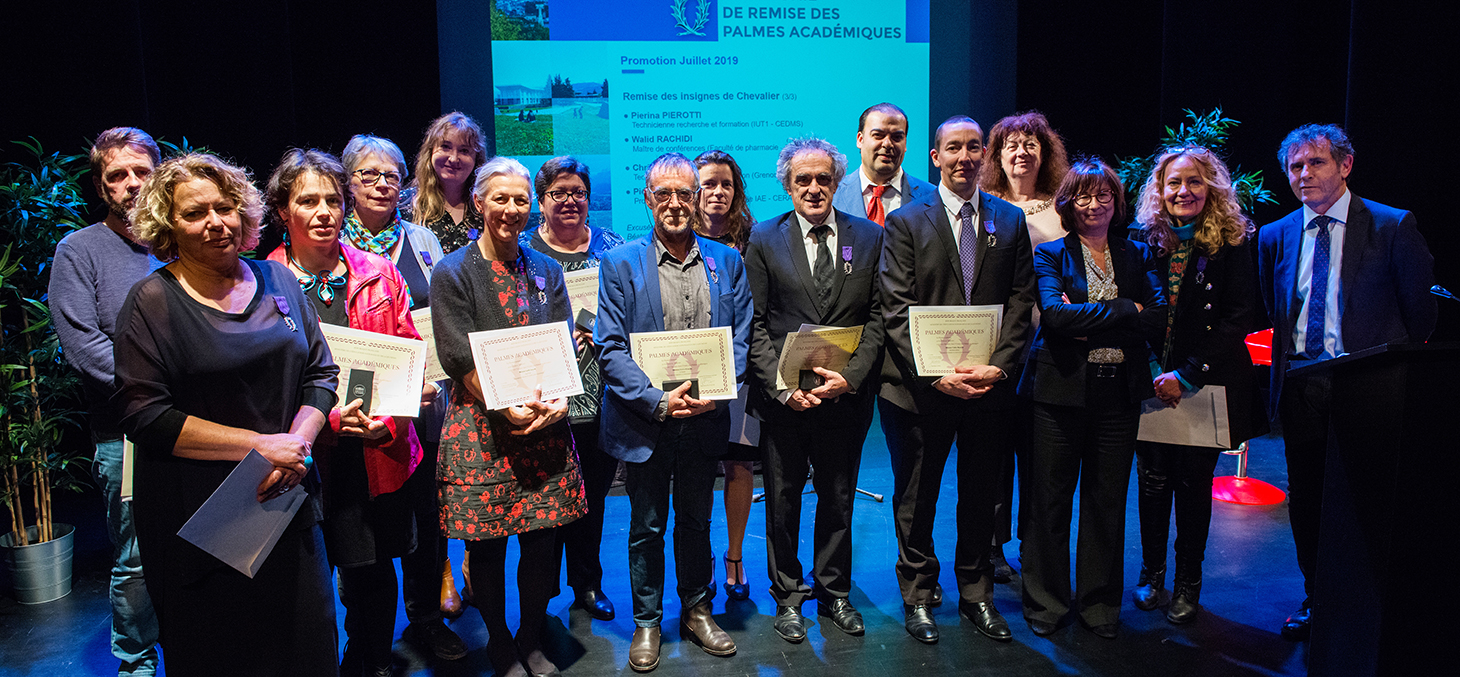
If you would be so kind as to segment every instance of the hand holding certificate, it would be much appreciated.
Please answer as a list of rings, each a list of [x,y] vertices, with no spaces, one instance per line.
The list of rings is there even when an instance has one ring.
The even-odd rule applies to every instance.
[[[630,333],[630,349],[634,360],[655,385],[697,380],[698,394],[690,393],[695,399],[732,400],[737,397],[736,371],[732,333],[728,326],[708,329]]]
[[[374,417],[389,416],[413,417],[418,416],[424,379],[426,344],[421,341],[327,324],[320,324],[321,329],[335,362],[341,370],[337,392],[339,404],[344,406],[356,399],[365,399],[352,394],[350,371],[357,370],[372,372],[370,392],[373,407],[366,412]]]
[[[844,370],[860,342],[864,327],[860,325],[853,327],[830,327],[806,328],[786,335],[777,369],[777,388],[781,390],[795,389],[800,382],[801,371],[810,371],[818,367],[838,373]]]
[[[535,401],[551,400],[584,393],[573,340],[564,322],[553,322],[546,324],[476,332],[468,334],[486,408],[495,410],[508,408]]]
[[[958,368],[987,365],[999,338],[1003,313],[1003,305],[985,305],[981,306],[913,306],[909,308],[909,328],[915,368],[918,376],[943,376],[956,373]]]

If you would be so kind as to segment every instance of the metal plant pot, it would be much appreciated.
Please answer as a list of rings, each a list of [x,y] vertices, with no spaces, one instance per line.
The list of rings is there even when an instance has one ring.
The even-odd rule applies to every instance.
[[[70,593],[72,585],[73,526],[58,523],[53,525],[57,537],[43,543],[15,547],[15,531],[0,537],[0,558],[14,598],[21,604],[41,604],[59,599]],[[27,533],[33,542],[37,537],[37,527],[27,527]]]

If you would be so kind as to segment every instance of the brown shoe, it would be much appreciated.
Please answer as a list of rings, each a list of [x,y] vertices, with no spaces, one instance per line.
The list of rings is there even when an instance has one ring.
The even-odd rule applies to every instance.
[[[464,611],[463,600],[457,592],[450,559],[446,558],[443,562],[443,572],[440,593],[440,608],[442,613],[447,619],[454,620],[460,617]]]
[[[648,672],[653,670],[658,666],[660,651],[660,627],[638,627],[633,634],[629,650],[629,665],[635,672]]]
[[[707,653],[716,656],[728,656],[736,653],[736,645],[729,635],[718,626],[712,617],[711,603],[706,601],[682,613],[681,636],[695,642]]]

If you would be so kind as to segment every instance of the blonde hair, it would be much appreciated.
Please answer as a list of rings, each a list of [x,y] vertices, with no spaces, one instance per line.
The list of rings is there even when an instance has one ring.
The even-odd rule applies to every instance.
[[[417,223],[430,223],[440,218],[445,212],[446,203],[441,182],[434,169],[432,158],[435,150],[449,132],[458,132],[463,136],[466,143],[472,147],[474,152],[474,169],[478,169],[484,165],[487,159],[483,142],[484,136],[480,127],[471,117],[459,112],[452,112],[438,118],[428,127],[417,154],[414,171],[415,177],[409,186],[416,188],[412,206],[413,219]],[[462,197],[469,199],[470,193],[469,186],[464,186],[468,193]]]
[[[249,251],[258,245],[260,224],[264,208],[261,193],[252,183],[247,170],[234,166],[211,154],[191,153],[163,162],[144,184],[129,215],[130,231],[137,240],[148,247],[152,254],[161,261],[172,261],[178,257],[175,210],[175,190],[181,184],[198,179],[212,181],[223,195],[235,203],[243,225],[240,251]]]
[[[1206,255],[1213,255],[1224,245],[1237,246],[1255,231],[1255,226],[1243,212],[1226,165],[1214,152],[1202,146],[1193,145],[1166,148],[1158,158],[1137,199],[1136,221],[1146,240],[1161,257],[1176,251],[1179,241],[1173,229],[1179,225],[1166,211],[1164,201],[1164,177],[1169,166],[1180,157],[1188,158],[1196,165],[1208,189],[1205,206],[1196,221],[1194,240],[1198,249]]]

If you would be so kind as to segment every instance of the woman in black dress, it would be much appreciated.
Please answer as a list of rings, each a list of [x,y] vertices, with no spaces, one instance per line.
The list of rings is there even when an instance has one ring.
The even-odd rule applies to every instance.
[[[171,675],[337,675],[335,605],[319,522],[322,516],[318,476],[312,468],[311,447],[335,402],[337,375],[312,307],[304,298],[294,275],[279,264],[241,259],[238,253],[256,247],[263,202],[244,171],[207,154],[189,154],[160,165],[143,187],[131,215],[134,233],[159,259],[171,262],[134,286],[118,318],[115,351],[117,402],[123,430],[136,444],[134,508],[148,588],[158,615],[165,670]],[[259,487],[259,501],[268,502],[302,484],[309,495],[254,576],[246,576],[176,534],[252,449],[275,467]]]

